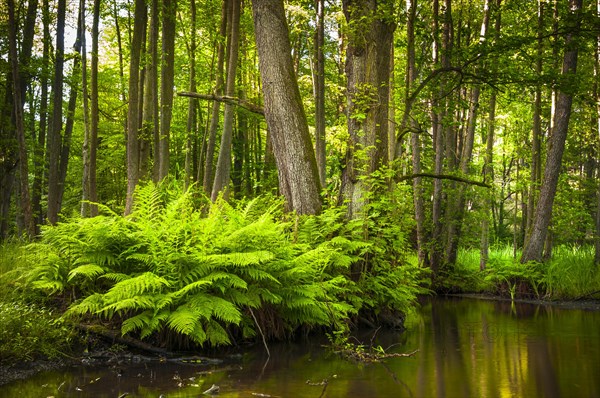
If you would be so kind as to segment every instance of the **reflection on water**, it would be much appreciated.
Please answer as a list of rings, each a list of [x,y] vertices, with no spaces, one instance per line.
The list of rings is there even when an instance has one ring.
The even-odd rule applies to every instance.
[[[394,352],[409,352],[420,349],[413,357],[393,358],[381,364],[355,364],[342,360],[322,347],[323,341],[312,340],[295,344],[270,345],[271,357],[268,361],[261,347],[245,353],[242,359],[228,360],[218,367],[154,362],[110,369],[93,369],[86,367],[55,373],[45,373],[28,380],[0,387],[0,397],[117,397],[124,393],[139,397],[198,397],[214,383],[220,386],[220,397],[520,397],[600,397],[600,313],[580,310],[569,310],[548,306],[456,298],[435,298],[424,303],[419,313],[409,317],[404,334],[378,332],[375,343]],[[365,331],[359,338],[368,346],[373,336],[373,331]]]

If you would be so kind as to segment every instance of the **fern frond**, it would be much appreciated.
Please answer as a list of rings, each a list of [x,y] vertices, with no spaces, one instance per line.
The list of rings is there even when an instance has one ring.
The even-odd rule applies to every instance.
[[[146,272],[138,276],[121,281],[115,285],[106,293],[105,298],[109,303],[118,302],[119,300],[133,298],[149,292],[159,292],[164,288],[170,286],[170,283],[164,278],[156,275],[150,272]]]
[[[68,281],[70,281],[76,277],[79,276],[92,280],[96,278],[106,272],[105,269],[95,264],[85,264],[77,267],[71,270],[68,275]]]
[[[64,315],[69,316],[91,314],[97,314],[104,305],[103,295],[99,293],[95,293],[87,297],[81,301],[70,306]]]
[[[151,322],[153,315],[153,311],[147,310],[141,313],[127,319],[122,323],[121,330],[122,335],[125,335],[129,333],[137,330],[141,330],[145,327]]]
[[[174,312],[172,312],[169,316],[166,321],[167,326],[171,329],[178,333],[186,335],[192,335],[194,332],[199,321],[199,317],[196,311],[187,304],[179,306]]]
[[[130,311],[149,310],[154,309],[154,300],[152,296],[146,295],[139,295],[135,297],[122,299],[116,302],[106,305],[102,308],[97,311],[97,313],[100,313],[109,318],[111,318],[113,314],[118,313]]]
[[[210,320],[206,325],[206,335],[210,343],[214,346],[223,345],[227,345],[231,343],[228,335],[225,329],[219,323],[214,320]]]
[[[183,297],[189,293],[196,293],[199,289],[204,289],[212,284],[212,280],[199,280],[188,284],[182,288],[172,293],[171,297],[175,299],[179,299]]]

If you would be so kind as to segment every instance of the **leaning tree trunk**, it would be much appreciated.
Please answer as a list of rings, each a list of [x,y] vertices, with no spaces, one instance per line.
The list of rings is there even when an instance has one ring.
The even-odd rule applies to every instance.
[[[289,39],[289,33],[282,0],[253,0],[253,15],[257,48],[259,57],[259,66],[263,91],[265,116],[278,169],[280,187],[286,199],[288,208],[300,214],[315,214],[320,212],[321,208],[320,188],[318,172],[315,156],[312,146],[308,125],[294,72]]]
[[[543,180],[540,192],[539,202],[535,213],[530,236],[523,251],[521,262],[536,261],[541,262],[544,245],[551,218],[553,204],[556,192],[569,124],[573,95],[568,87],[559,87],[553,131],[548,141],[548,150]],[[578,50],[578,37],[580,25],[580,14],[583,0],[570,0],[570,13],[567,22],[572,27],[568,31],[564,47],[565,51],[563,59],[562,76],[564,82],[575,77],[577,64]]]

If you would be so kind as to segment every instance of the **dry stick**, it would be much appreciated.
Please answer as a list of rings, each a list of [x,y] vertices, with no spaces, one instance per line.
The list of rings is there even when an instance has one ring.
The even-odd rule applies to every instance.
[[[267,353],[269,359],[270,357],[270,353],[265,337],[261,328],[253,312],[252,308],[249,308],[251,315],[252,316],[257,327],[261,335],[263,343]]]

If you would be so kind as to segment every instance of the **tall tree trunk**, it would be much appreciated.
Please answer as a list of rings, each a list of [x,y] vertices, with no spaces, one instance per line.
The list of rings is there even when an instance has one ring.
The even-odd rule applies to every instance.
[[[169,153],[170,145],[170,134],[172,113],[174,78],[174,61],[175,45],[177,0],[163,0],[162,5],[163,18],[162,51],[161,85],[160,112],[160,155],[159,162],[160,166],[158,179],[161,180],[168,176],[169,169],[170,157]]]
[[[493,158],[493,152],[495,137],[495,129],[496,99],[497,93],[495,89],[491,90],[489,102],[488,127],[486,141],[486,148],[483,172],[483,178],[484,182],[493,181],[494,177]],[[480,270],[484,270],[487,266],[489,247],[489,228],[490,218],[493,218],[493,190],[489,191],[483,200],[483,214],[480,253]],[[494,43],[498,42],[501,26],[501,15],[500,6],[502,0],[496,0],[494,13],[496,18],[494,32]],[[492,78],[497,74],[497,65],[496,58],[492,57],[491,66]]]
[[[531,233],[522,255],[521,262],[525,263],[529,261],[542,261],[542,253],[551,218],[553,204],[556,192],[569,124],[573,96],[573,92],[569,90],[568,81],[575,78],[577,65],[578,47],[577,41],[580,27],[580,14],[583,0],[569,0],[570,12],[567,21],[569,27],[565,42],[561,76],[563,80],[562,85],[559,89],[553,130],[548,140],[548,147],[545,172],[540,192],[539,202],[534,217]]]
[[[20,196],[20,207],[25,229],[25,233],[31,238],[35,235],[35,225],[33,220],[29,190],[29,183],[28,160],[25,136],[25,128],[24,123],[21,80],[19,70],[19,60],[17,52],[17,23],[15,17],[15,6],[13,0],[8,0],[9,57],[12,75],[13,91],[14,119],[15,123],[16,137],[18,142],[19,164]]]
[[[449,213],[448,232],[448,242],[446,256],[446,262],[449,264],[455,264],[457,257],[459,244],[461,236],[461,228],[463,221],[465,209],[465,192],[466,188],[465,184],[460,184],[457,189],[457,194],[452,202],[453,210]],[[460,173],[464,176],[469,175],[469,167],[471,163],[478,114],[480,91],[480,87],[477,83],[472,89],[470,95],[470,104],[468,113],[466,133],[462,146],[462,150],[459,167]],[[484,13],[481,26],[479,44],[483,45],[487,39],[491,9],[490,0],[486,0],[484,6]]]
[[[599,137],[600,137],[600,32],[598,32],[594,49],[595,54],[594,75],[594,97],[596,100],[596,106],[594,118],[595,128]],[[597,207],[595,217],[595,264],[597,268],[600,266],[600,184],[597,191]],[[597,17],[600,17],[600,0],[597,0],[596,9],[596,13]],[[597,159],[598,173],[600,173],[600,159]],[[600,147],[596,147],[597,154],[600,154]]]
[[[342,199],[348,201],[348,217],[353,218],[360,217],[371,186],[362,177],[368,176],[388,163],[388,130],[391,45],[395,28],[394,15],[394,2],[389,0],[378,2],[374,0],[363,1],[343,0],[343,8],[346,19],[353,30],[348,36],[348,45],[346,53],[347,103],[349,141],[344,168],[342,172]]]
[[[84,138],[82,148],[82,163],[83,167],[82,176],[82,198],[80,210],[81,217],[85,217],[89,215],[89,169],[90,165],[89,160],[89,144],[91,132],[90,131],[91,127],[90,116],[88,90],[88,81],[86,35],[85,33],[81,35],[81,81],[83,112]],[[79,0],[79,18],[82,30],[84,33],[86,29],[86,9],[85,0]]]
[[[185,175],[184,179],[185,189],[187,189],[190,184],[192,174],[191,169],[192,151],[193,149],[192,142],[197,133],[196,129],[197,125],[197,101],[190,97],[188,103],[187,132],[186,141],[185,164]],[[195,0],[190,0],[190,18],[191,22],[190,33],[190,43],[188,49],[188,54],[190,61],[190,65],[189,90],[192,92],[197,92],[196,83],[196,4]]]
[[[144,79],[143,108],[142,115],[143,122],[141,144],[146,157],[151,146],[154,159],[152,171],[146,169],[146,164],[144,161],[142,172],[146,172],[152,176],[141,174],[141,178],[151,178],[155,182],[159,181],[160,159],[160,142],[158,96],[158,51],[160,19],[160,5],[158,0],[151,0],[150,7],[149,38],[146,59]]]
[[[282,0],[253,0],[253,15],[265,108],[265,116],[278,169],[280,187],[286,199],[288,208],[300,214],[315,214],[320,212],[321,205],[318,170],[302,102],[293,67],[289,37],[289,33]]]
[[[127,123],[128,123],[127,146],[127,192],[125,214],[130,214],[133,209],[133,196],[139,180],[139,145],[138,140],[139,120],[138,116],[139,102],[139,91],[141,50],[146,21],[146,6],[144,0],[135,0],[133,36],[131,46],[129,83],[129,99]]]
[[[212,110],[209,128],[204,168],[203,189],[207,195],[211,193],[214,179],[213,172],[213,165],[216,140],[216,135],[219,123],[220,113],[220,101],[214,101],[212,105]],[[217,66],[215,74],[215,82],[214,95],[222,95],[223,91],[223,74],[225,54],[225,37],[227,36],[229,15],[231,15],[232,0],[223,0],[222,8],[221,21],[217,47]]]
[[[316,0],[316,14],[315,47],[315,86],[314,90],[315,100],[315,151],[321,186],[323,189],[326,185],[326,150],[325,129],[326,125],[325,112],[325,58],[324,54],[325,36],[325,25],[324,21],[325,13],[325,0]]]
[[[231,103],[226,103],[224,108],[223,129],[216,169],[211,195],[211,200],[215,202],[221,193],[226,200],[229,195],[229,188],[231,173],[232,151],[234,113],[235,109]],[[239,52],[239,32],[240,28],[241,0],[233,0],[232,8],[231,21],[228,31],[229,41],[230,45],[228,50],[227,65],[227,71],[225,93],[228,96],[235,96],[235,89],[236,75]]]
[[[542,115],[542,84],[538,83],[535,89],[534,100],[531,156],[532,154],[531,169],[530,186],[527,206],[526,221],[526,235],[525,240],[527,241],[531,232],[531,228],[533,220],[541,182],[541,171],[542,167],[541,152],[542,125],[541,121]],[[542,71],[543,48],[544,10],[544,2],[539,0],[538,5],[537,48],[535,72],[538,79],[541,79]]]
[[[34,153],[34,179],[32,187],[32,210],[34,215],[35,223],[40,225],[43,223],[44,215],[41,202],[45,171],[45,164],[44,157],[45,153],[46,137],[48,126],[48,85],[50,69],[50,49],[51,45],[50,26],[50,13],[48,0],[44,0],[42,6],[43,42],[41,71],[40,82],[40,99],[39,122],[39,129],[37,138],[37,142]]]
[[[61,137],[63,112],[62,108],[63,94],[64,43],[65,20],[66,14],[66,0],[58,0],[57,15],[55,56],[54,69],[54,74],[52,88],[52,100],[53,108],[50,119],[47,144],[48,174],[47,211],[47,219],[49,223],[54,224],[58,221],[58,215],[60,207],[59,166],[62,143]]]
[[[415,28],[417,4],[417,0],[407,0],[408,17],[406,26],[407,32],[407,60],[406,83],[406,90],[405,108],[409,107],[409,97],[417,77],[416,65],[415,42]],[[413,200],[415,216],[417,241],[417,251],[419,263],[423,265],[427,264],[426,245],[425,214],[422,179],[418,177],[413,179],[412,183],[413,187]],[[411,123],[412,132],[411,137],[412,166],[412,171],[416,176],[422,172],[421,155],[421,137],[414,119]]]

